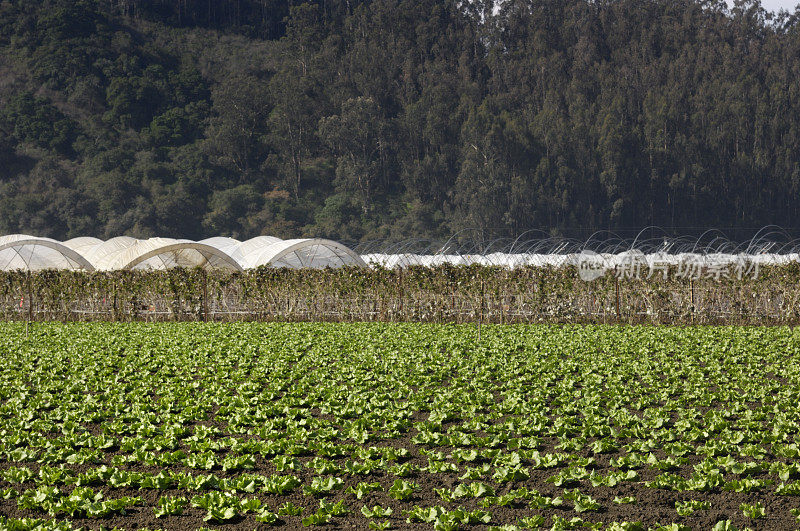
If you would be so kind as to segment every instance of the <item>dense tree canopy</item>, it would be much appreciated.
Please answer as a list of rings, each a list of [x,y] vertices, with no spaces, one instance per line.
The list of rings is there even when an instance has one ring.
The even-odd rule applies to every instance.
[[[755,0],[737,0],[731,9],[719,0],[291,0],[0,0],[0,233],[26,232],[63,239],[79,235],[200,238],[217,234],[244,238],[266,233],[284,237],[315,236],[348,239],[439,237],[470,227],[518,233],[533,229],[564,233],[577,228],[614,229],[640,227],[753,227],[771,223],[800,228],[800,11],[771,15]]]

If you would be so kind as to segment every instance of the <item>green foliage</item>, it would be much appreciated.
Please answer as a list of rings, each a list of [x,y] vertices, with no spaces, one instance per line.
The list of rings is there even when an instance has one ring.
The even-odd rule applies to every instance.
[[[303,512],[304,508],[302,507],[295,506],[291,501],[287,501],[278,509],[277,514],[280,515],[284,515],[299,516]]]
[[[381,484],[376,482],[372,483],[359,482],[355,487],[348,487],[347,492],[351,493],[355,495],[356,499],[360,500],[369,493],[383,490]]]
[[[250,509],[250,505],[243,506],[243,502],[239,498],[228,493],[222,493],[213,491],[205,494],[194,496],[191,500],[191,506],[207,510],[204,520],[221,523],[232,519],[239,515],[240,510]]]
[[[766,510],[763,504],[756,502],[753,504],[742,503],[740,508],[745,516],[752,519],[757,519],[762,518],[766,516]]]
[[[361,512],[366,518],[382,517],[386,517],[391,516],[393,511],[390,507],[384,508],[379,506],[375,506],[370,509],[365,505],[361,507]]]
[[[599,511],[601,508],[600,504],[594,499],[590,495],[582,493],[577,489],[570,490],[564,490],[563,499],[572,501],[574,505],[574,510],[579,513],[590,511]]]
[[[797,195],[800,103],[787,95],[788,74],[797,70],[795,22],[791,15],[770,17],[758,6],[700,2],[554,2],[529,10],[516,6],[422,0],[413,4],[348,1],[291,3],[272,0],[220,0],[214,2],[19,0],[0,7],[0,52],[5,59],[0,98],[0,230],[58,237],[162,234],[199,238],[211,232],[246,238],[264,232],[286,237],[310,234],[347,239],[438,237],[473,228],[517,235],[540,226],[564,233],[586,227],[621,228],[655,225],[672,227],[793,225],[800,206],[784,199]],[[64,176],[41,187],[36,183],[43,163],[58,166]],[[45,208],[20,207],[38,197]],[[120,200],[106,204],[113,189]],[[120,164],[103,164],[124,154]]]
[[[416,484],[400,479],[396,479],[393,484],[388,490],[389,496],[395,499],[403,501],[411,498],[418,487]]]
[[[20,92],[11,98],[0,112],[0,123],[4,122],[12,132],[14,137],[21,142],[29,142],[46,149],[52,149],[63,155],[69,156],[72,152],[72,144],[76,140],[79,130],[78,123],[66,116],[47,100],[27,92]]]
[[[187,504],[187,501],[185,497],[171,497],[161,496],[158,501],[158,505],[154,509],[155,516],[158,518],[165,516],[178,515],[182,514]]]
[[[797,333],[787,327],[486,326],[479,344],[471,326],[363,323],[124,323],[31,324],[0,324],[0,352],[6,361],[0,372],[0,498],[14,510],[30,511],[33,520],[1,520],[0,527],[14,529],[47,528],[64,519],[85,520],[93,527],[112,517],[124,524],[132,509],[164,528],[174,528],[191,513],[214,525],[354,526],[375,529],[421,524],[441,530],[495,525],[499,529],[550,527],[557,529],[599,528],[591,514],[625,510],[619,506],[648,498],[646,488],[657,488],[675,509],[673,523],[652,521],[605,524],[611,529],[685,529],[731,509],[731,497],[746,497],[739,516],[793,529],[796,513],[765,510],[774,494],[795,495],[798,380]],[[581,451],[544,453],[544,448],[570,438],[581,440]],[[415,463],[411,479],[391,476],[390,468]],[[601,456],[591,446],[608,438],[616,449]],[[192,455],[201,463],[214,455],[212,469],[187,467]],[[458,464],[470,464],[470,470],[448,470],[441,464]],[[546,478],[562,478],[570,488],[557,487]],[[528,480],[505,479],[527,469]],[[417,504],[439,494],[440,505]],[[732,522],[719,522],[717,529],[732,529]]]
[[[278,525],[279,521],[278,515],[272,512],[265,507],[256,514],[256,520],[261,523],[269,525]]]
[[[681,516],[688,516],[692,515],[695,511],[702,510],[708,510],[711,506],[710,502],[706,501],[689,500],[684,502],[675,502],[676,512]]]
[[[796,481],[789,484],[783,483],[779,484],[775,491],[777,495],[790,496],[800,496],[800,481]]]
[[[344,504],[343,499],[335,503],[330,503],[323,499],[320,502],[320,507],[316,513],[302,519],[301,522],[303,526],[311,526],[324,525],[330,522],[333,516],[343,516],[350,512],[348,508]]]
[[[302,469],[302,465],[300,461],[296,458],[292,456],[282,455],[274,457],[273,462],[278,472],[291,471],[297,471]]]
[[[325,477],[318,476],[313,478],[311,484],[308,486],[304,486],[303,490],[306,495],[319,495],[343,488],[343,480],[340,478],[331,476]]]
[[[643,531],[647,528],[640,522],[612,522],[606,529],[609,531]],[[689,528],[677,524],[673,524],[670,526],[664,526],[658,527],[659,531],[689,531]]]

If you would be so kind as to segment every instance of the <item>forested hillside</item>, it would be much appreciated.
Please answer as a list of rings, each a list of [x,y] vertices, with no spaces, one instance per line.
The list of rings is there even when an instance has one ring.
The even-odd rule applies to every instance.
[[[674,227],[753,227],[771,223],[800,228],[800,12],[772,17],[754,0],[738,0],[730,11],[722,0],[507,0],[494,7],[491,1],[431,0],[0,0],[0,234],[22,232],[65,239],[76,235],[201,238],[212,235],[301,237],[309,235],[346,239],[440,237],[471,226],[519,234],[531,228],[554,232],[579,228]]]

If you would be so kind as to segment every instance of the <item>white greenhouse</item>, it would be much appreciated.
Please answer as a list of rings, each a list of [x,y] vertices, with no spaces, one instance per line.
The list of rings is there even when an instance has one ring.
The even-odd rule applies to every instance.
[[[653,271],[663,271],[665,267],[693,268],[746,267],[800,262],[800,240],[780,245],[762,238],[737,246],[727,241],[704,246],[697,242],[681,238],[637,248],[620,240],[611,240],[603,245],[550,238],[521,244],[515,242],[503,252],[491,246],[482,249],[474,246],[463,253],[453,252],[448,245],[430,245],[426,248],[413,249],[414,245],[381,244],[388,252],[366,251],[361,255],[338,242],[317,238],[284,240],[270,236],[260,236],[244,241],[226,237],[214,237],[199,241],[164,238],[137,239],[129,236],[116,237],[105,241],[90,237],[80,237],[61,242],[47,238],[18,234],[0,237],[0,271],[58,269],[101,271],[141,269],[162,270],[176,267],[199,268],[236,272],[263,266],[282,268],[335,268],[349,266],[362,267],[406,268],[414,266],[433,267],[449,264],[455,266],[484,265],[511,269],[528,266],[551,267],[574,266],[611,271],[633,267]]]
[[[323,239],[296,239],[284,240],[263,235],[243,242],[228,237],[215,237],[197,242],[183,239],[158,238],[138,239],[126,236],[116,237],[105,241],[90,237],[79,237],[64,242],[27,235],[0,236],[0,270],[16,270],[71,269],[93,271],[107,271],[131,269],[146,269],[159,270],[180,267],[236,271],[264,266],[296,268],[318,268],[351,266],[366,267],[364,260],[349,248],[337,242]]]
[[[82,255],[63,243],[50,239],[18,234],[16,235],[0,236],[0,270],[20,270],[37,271],[47,269],[83,269],[91,271],[95,269],[89,261]]]

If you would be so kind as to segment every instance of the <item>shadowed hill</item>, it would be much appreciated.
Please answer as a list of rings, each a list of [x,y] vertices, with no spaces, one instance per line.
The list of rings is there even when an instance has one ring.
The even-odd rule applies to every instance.
[[[160,235],[200,239],[212,233],[244,238],[266,233],[282,237],[314,236],[347,239],[439,237],[470,226],[519,233],[532,228],[563,232],[576,228],[760,226],[772,223],[794,228],[800,225],[800,34],[797,14],[771,18],[755,1],[745,1],[729,12],[722,1],[567,0],[484,2],[417,0],[282,2],[275,0],[174,1],[160,0],[0,1],[0,233],[30,233],[64,239],[75,236]]]

